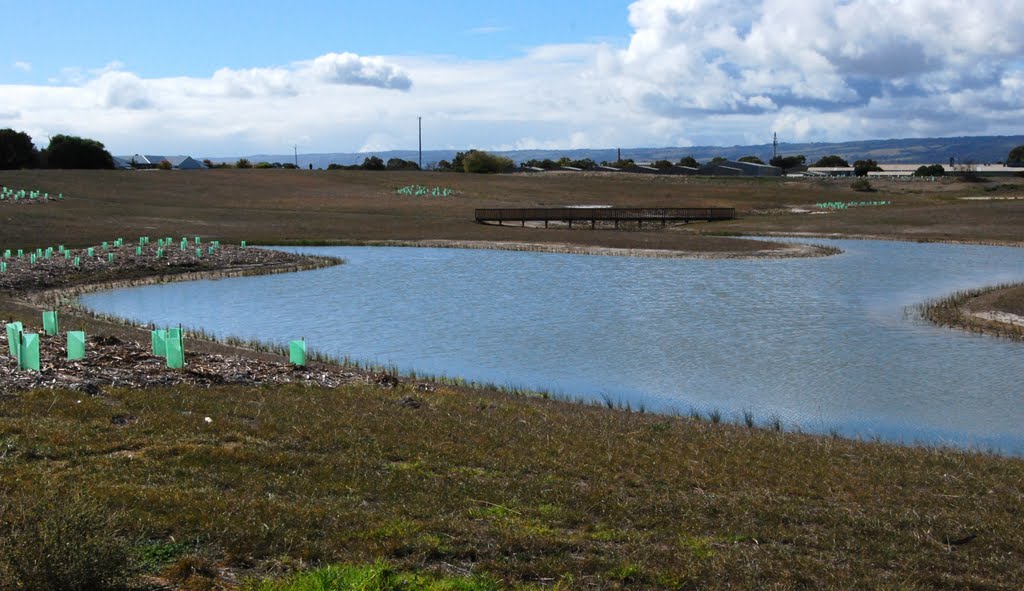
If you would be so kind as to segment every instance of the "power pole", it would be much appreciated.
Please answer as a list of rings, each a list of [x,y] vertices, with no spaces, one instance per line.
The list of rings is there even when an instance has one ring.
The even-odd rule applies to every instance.
[[[773,160],[777,158],[778,154],[777,152],[778,144],[777,137],[777,133],[773,132]]]
[[[296,169],[298,168],[297,151],[297,145],[293,145],[294,153],[294,161]]]
[[[422,152],[422,119],[421,115],[418,119],[418,125],[419,147],[419,161],[418,163],[421,171],[423,169]]]

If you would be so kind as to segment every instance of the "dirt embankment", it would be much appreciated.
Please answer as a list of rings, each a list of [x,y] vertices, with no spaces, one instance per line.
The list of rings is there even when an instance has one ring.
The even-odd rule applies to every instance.
[[[924,311],[925,317],[937,324],[975,332],[993,335],[1024,342],[1024,284],[996,286],[964,291],[926,305]]]

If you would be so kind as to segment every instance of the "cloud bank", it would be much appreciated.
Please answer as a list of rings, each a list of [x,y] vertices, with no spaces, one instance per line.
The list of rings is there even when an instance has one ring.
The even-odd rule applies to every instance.
[[[306,152],[406,149],[416,146],[416,117],[424,117],[424,147],[504,149],[767,143],[774,131],[787,141],[833,141],[862,138],[1024,133],[1024,12],[1017,2],[930,0],[850,0],[832,3],[819,0],[641,0],[629,5],[630,40],[620,47],[602,43],[571,43],[530,48],[517,58],[487,61],[448,56],[363,56],[346,52],[326,54],[284,66],[218,70],[208,77],[143,78],[115,64],[96,72],[69,69],[61,80],[45,86],[0,85],[5,124],[42,138],[57,133],[75,133],[100,139],[117,152],[180,152],[206,156],[286,151],[295,142]]]

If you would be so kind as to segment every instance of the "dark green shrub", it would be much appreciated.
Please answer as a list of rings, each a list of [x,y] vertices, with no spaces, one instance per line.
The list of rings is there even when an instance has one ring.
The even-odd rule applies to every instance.
[[[870,183],[866,178],[859,178],[851,183],[850,187],[855,191],[864,192],[871,192],[875,190]]]
[[[0,590],[29,589],[36,591],[102,591],[123,589],[131,570],[128,547],[115,530],[117,517],[96,501],[67,491],[58,491],[34,497],[25,494],[6,499],[0,507]]]
[[[514,167],[514,163],[508,158],[491,154],[487,152],[475,150],[470,150],[464,157],[464,171],[467,173],[496,173],[509,171]]]

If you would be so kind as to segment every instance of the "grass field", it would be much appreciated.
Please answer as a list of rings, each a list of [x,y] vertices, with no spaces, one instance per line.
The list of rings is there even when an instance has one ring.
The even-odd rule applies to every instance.
[[[900,447],[713,423],[710,418],[670,417],[436,386],[432,392],[408,383],[393,390],[361,385],[338,390],[229,388],[110,391],[97,398],[61,391],[0,398],[0,480],[8,514],[48,491],[73,491],[118,518],[107,527],[129,541],[134,554],[162,558],[150,568],[172,576],[183,560],[208,564],[208,580],[229,580],[224,572],[285,572],[318,564],[387,562],[399,570],[440,575],[485,575],[506,585],[546,587],[561,582],[569,588],[762,589],[1019,589],[1024,577],[1024,535],[1019,526],[1024,500],[1024,462],[979,454]]]
[[[468,175],[448,173],[402,172],[251,170],[212,170],[208,171],[17,171],[0,173],[0,185],[64,193],[68,200],[40,206],[0,204],[4,221],[0,242],[5,247],[35,247],[61,243],[93,244],[117,235],[201,235],[209,239],[271,243],[307,241],[365,241],[439,239],[569,243],[632,248],[659,248],[704,251],[744,251],[763,247],[721,237],[696,238],[696,234],[795,232],[858,234],[910,239],[1024,242],[1024,200],[964,201],[957,197],[1024,197],[1024,178],[988,183],[879,181],[875,194],[851,191],[849,179],[814,181],[786,179],[696,178],[619,174]],[[473,208],[577,205],[582,204],[626,206],[734,206],[741,217],[737,221],[677,227],[669,231],[622,232],[485,226],[473,222]],[[859,201],[892,200],[893,206],[856,208],[823,215],[791,213],[793,207],[805,209],[820,201]],[[453,188],[457,195],[449,198],[398,196],[393,189],[413,184]]]
[[[62,389],[0,395],[0,589],[166,589],[537,589],[1020,589],[1024,580],[1024,461],[982,453],[898,446],[792,433],[745,417],[662,416],[405,379],[397,388],[353,384],[334,390],[299,387],[179,387],[146,390],[108,389],[96,397]],[[208,240],[262,242],[423,240],[491,240],[747,253],[764,246],[712,233],[833,233],[907,239],[1024,242],[1024,200],[960,200],[964,197],[1014,197],[1024,193],[1018,180],[989,183],[877,183],[878,191],[867,196],[848,189],[849,182],[572,175],[502,176],[408,173],[217,170],[194,172],[25,171],[0,174],[2,185],[65,193],[67,201],[42,205],[0,204],[0,248],[90,245],[119,236],[202,235]],[[473,223],[473,208],[567,204],[737,207],[740,220],[655,231],[626,232],[493,227]],[[818,201],[892,200],[892,206],[851,209],[823,216],[792,212]],[[412,184],[455,188],[453,199],[399,197],[392,189]],[[0,293],[0,316],[33,320],[39,311]],[[138,339],[133,329],[71,315],[86,328]],[[1002,297],[1010,308],[1021,304],[1018,290]],[[198,344],[214,353],[229,350],[221,345]]]

